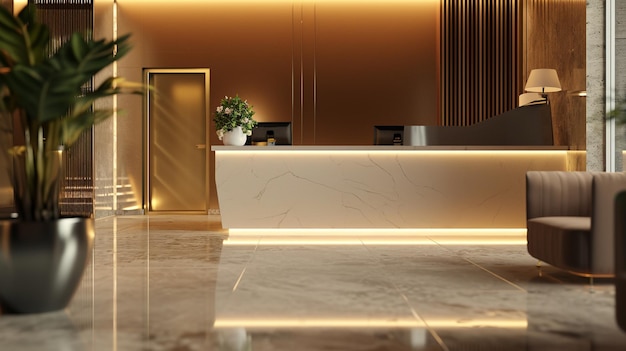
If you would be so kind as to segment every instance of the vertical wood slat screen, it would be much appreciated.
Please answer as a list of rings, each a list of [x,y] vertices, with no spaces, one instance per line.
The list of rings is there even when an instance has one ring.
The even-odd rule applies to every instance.
[[[521,47],[522,39],[521,0],[441,0],[441,88],[440,125],[463,126],[482,121],[516,107],[518,96],[522,91],[522,81],[521,76],[522,64]]]
[[[60,205],[61,215],[66,216],[92,216],[94,209],[93,142],[93,130],[88,130],[81,135],[74,145],[67,149],[65,155],[65,182],[64,197]],[[51,36],[51,45],[48,50],[50,54],[56,51],[64,42],[68,41],[72,33],[81,32],[87,37],[91,37],[93,30],[93,0],[28,0],[37,7],[39,19],[49,27]],[[93,81],[83,87],[83,91],[90,91],[93,87]]]

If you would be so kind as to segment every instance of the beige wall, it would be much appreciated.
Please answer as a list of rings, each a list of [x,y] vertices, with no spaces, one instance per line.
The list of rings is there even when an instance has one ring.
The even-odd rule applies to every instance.
[[[371,144],[373,124],[436,124],[437,112],[439,0],[407,2],[385,1],[380,5],[372,2],[308,1],[299,2],[265,1],[204,2],[192,1],[153,2],[130,0],[118,0],[119,9],[118,24],[120,34],[132,32],[135,49],[119,66],[119,73],[131,80],[141,80],[142,68],[173,67],[207,67],[211,69],[211,111],[223,95],[240,94],[253,104],[260,121],[293,121],[295,144]],[[129,182],[141,198],[143,171],[143,129],[142,100],[136,97],[120,97],[119,106],[126,112],[115,121],[109,120],[95,129],[95,161],[97,185],[112,186],[117,177]],[[575,104],[565,102],[565,112],[558,115],[559,142],[579,147],[584,139],[584,115],[566,110]],[[566,69],[574,83],[565,89],[578,89],[580,61],[579,47],[584,45],[584,37],[577,42],[563,41],[557,53],[551,55],[560,64],[573,61]],[[111,37],[113,25],[113,0],[95,0],[95,37]],[[562,29],[549,31],[550,35],[537,35],[531,40],[548,48],[561,41]],[[569,11],[554,11],[545,21],[550,22],[555,15],[563,16],[573,14]],[[581,7],[583,0],[568,0],[560,3]],[[215,209],[219,206],[213,188],[210,207]],[[221,144],[214,136],[212,125],[210,138],[213,145]],[[569,51],[567,45],[575,45],[577,50]],[[12,1],[0,0],[5,5]]]
[[[605,124],[606,102],[605,78],[606,62],[605,58],[606,48],[605,22],[606,4],[605,0],[588,0],[586,8],[587,23],[586,28],[586,54],[587,58],[586,71],[586,88],[587,92],[586,103],[586,170],[591,171],[604,171],[606,166],[605,159],[606,133]]]
[[[389,5],[367,3],[358,5],[341,3],[323,2],[316,6],[313,13],[315,23],[314,42],[302,45],[314,45],[313,61],[315,72],[313,86],[315,94],[313,120],[315,134],[304,139],[303,144],[372,144],[373,125],[437,124],[438,77],[438,36],[437,32],[438,6],[435,2],[420,2]]]
[[[160,68],[207,67],[211,69],[211,108],[225,95],[239,94],[254,105],[259,121],[293,121],[295,142],[305,144],[370,144],[372,140],[372,126],[376,124],[435,124],[437,115],[437,2],[395,3],[391,5],[322,2],[315,5],[307,3],[294,5],[289,2],[263,2],[252,5],[245,2],[170,3],[158,2],[146,7],[144,2],[119,0],[119,33],[133,33],[134,51],[122,64],[120,73],[132,79],[140,79],[141,68]]]
[[[624,102],[626,98],[626,22],[623,20],[626,19],[626,2],[622,1],[616,1],[615,6],[616,10],[615,37],[615,87],[616,91],[615,96],[617,102]],[[616,141],[616,151],[615,155],[616,161],[615,170],[625,170],[622,158],[622,150],[626,150],[626,125],[621,125],[617,124],[615,133]]]

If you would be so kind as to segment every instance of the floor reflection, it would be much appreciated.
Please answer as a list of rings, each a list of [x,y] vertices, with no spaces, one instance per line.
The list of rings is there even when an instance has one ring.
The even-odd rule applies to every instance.
[[[72,316],[66,311],[58,311],[49,313],[25,315],[4,315],[0,317],[0,349],[5,350],[56,350],[79,351],[92,349],[90,344],[81,331],[82,328],[91,328],[76,322],[77,316]]]
[[[288,235],[288,241],[277,242],[276,233],[245,233],[245,238],[222,230],[217,216],[177,216],[110,217],[96,221],[96,237],[93,256],[79,289],[67,310],[48,314],[0,317],[0,350],[306,350],[596,350],[607,351],[626,349],[626,335],[618,329],[614,316],[614,286],[610,280],[595,281],[592,288],[588,280],[545,266],[540,276],[517,235],[507,234],[488,243],[471,243],[464,239],[448,241],[442,235],[404,234],[385,245],[383,232],[376,239],[353,233],[338,244],[332,240],[298,240],[298,234]]]

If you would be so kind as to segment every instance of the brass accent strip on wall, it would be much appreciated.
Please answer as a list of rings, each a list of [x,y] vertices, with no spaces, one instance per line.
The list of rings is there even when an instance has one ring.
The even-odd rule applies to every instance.
[[[470,125],[500,114],[517,106],[518,95],[522,92],[521,61],[521,0],[496,0],[486,1],[464,0],[441,0],[441,88],[440,125]]]

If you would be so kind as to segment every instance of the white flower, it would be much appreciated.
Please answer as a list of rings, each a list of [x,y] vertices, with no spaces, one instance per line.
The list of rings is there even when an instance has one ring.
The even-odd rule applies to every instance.
[[[225,133],[231,128],[239,125],[247,135],[251,135],[251,130],[255,127],[256,122],[251,115],[254,114],[251,107],[246,100],[243,104],[239,97],[232,97],[224,96],[224,98],[216,109],[214,121],[216,122],[216,129],[221,129],[221,131],[216,131],[221,140]]]
[[[245,134],[248,136],[251,136],[252,135],[252,131],[251,130],[247,130]]]
[[[224,130],[222,129],[220,129],[216,131],[217,135],[219,140],[222,140],[224,135]]]

